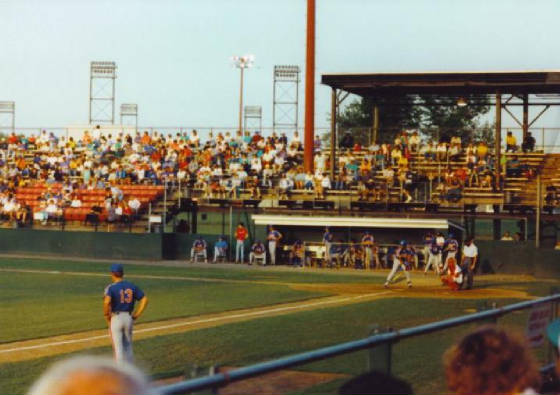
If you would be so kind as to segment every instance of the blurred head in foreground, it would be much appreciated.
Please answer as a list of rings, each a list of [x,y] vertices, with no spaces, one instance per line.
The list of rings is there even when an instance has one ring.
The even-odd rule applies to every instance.
[[[58,362],[51,366],[30,388],[28,395],[132,395],[153,394],[157,393],[151,388],[145,375],[133,365],[120,363],[118,366],[113,359],[93,356],[78,356]]]
[[[354,395],[377,394],[389,395],[398,394],[404,395],[407,394],[413,394],[412,387],[406,382],[393,376],[377,371],[372,371],[358,376],[344,383],[338,390],[338,394],[343,395]]]
[[[486,326],[467,335],[457,344],[448,349],[444,356],[445,373],[449,390],[457,394],[519,394],[527,391],[538,390],[540,385],[540,375],[537,364],[526,343],[522,338],[494,326]]]

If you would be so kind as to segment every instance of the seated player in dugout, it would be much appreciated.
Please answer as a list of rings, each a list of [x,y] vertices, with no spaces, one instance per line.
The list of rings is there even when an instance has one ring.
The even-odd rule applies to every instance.
[[[203,236],[199,236],[193,243],[193,245],[191,249],[191,262],[197,263],[196,262],[198,257],[202,257],[204,258],[204,262],[207,263],[207,245],[206,241],[201,237]]]
[[[335,267],[340,268],[342,257],[343,259],[344,249],[343,245],[344,241],[340,240],[336,243],[331,243],[330,248],[330,254],[329,259],[327,263],[330,267]]]
[[[298,239],[299,240],[296,240],[292,246],[289,257],[291,265],[296,266],[303,267],[305,263],[305,247],[302,241]]]
[[[260,262],[261,265],[265,265],[266,261],[266,250],[265,246],[260,240],[256,240],[251,247],[251,251],[249,257],[249,265]]]

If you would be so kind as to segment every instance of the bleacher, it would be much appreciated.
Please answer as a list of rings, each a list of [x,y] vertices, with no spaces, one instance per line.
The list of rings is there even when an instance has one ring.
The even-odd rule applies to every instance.
[[[465,166],[466,158],[464,153],[455,161],[444,161],[426,160],[422,155],[413,153],[409,162],[409,168],[425,181],[426,189],[429,183],[432,193],[412,202],[403,202],[401,198],[401,187],[387,182],[379,169],[374,176],[383,197],[379,200],[360,200],[356,185],[343,190],[328,190],[325,199],[317,199],[313,191],[305,190],[292,190],[288,197],[279,198],[275,188],[262,188],[261,202],[268,201],[272,203],[260,205],[264,208],[268,207],[304,210],[330,210],[337,209],[355,211],[387,211],[406,212],[411,211],[430,212],[456,210],[475,212],[478,207],[495,206],[504,207],[504,211],[527,212],[527,206],[534,207],[536,196],[536,178],[527,176],[513,177],[507,176],[502,170],[501,175],[503,180],[501,189],[474,186],[462,188],[460,200],[451,202],[444,199],[436,188],[439,183],[438,179],[443,176],[447,169],[456,170]],[[538,151],[531,153],[504,153],[507,162],[515,155],[522,165],[532,170],[534,174],[546,172],[550,156]],[[202,205],[216,205],[217,201],[204,195],[203,191],[193,191],[195,196],[199,197]],[[355,162],[359,163],[366,154],[365,150],[351,153]],[[241,189],[240,196],[234,199],[240,202],[250,198],[248,190]],[[553,180],[560,189],[560,172],[557,178]],[[393,170],[397,173],[397,166],[393,166]],[[224,206],[223,201],[217,206]],[[557,163],[560,165],[560,156]],[[555,165],[555,170],[560,167]],[[431,176],[432,182],[428,181]]]
[[[89,189],[80,189],[73,191],[82,202],[81,208],[76,208],[68,207],[64,209],[63,218],[65,222],[85,222],[87,215],[91,212],[93,207],[98,207],[98,219],[102,222],[107,220],[107,211],[105,207],[105,190],[99,189],[87,190]],[[16,199],[29,208],[31,212],[31,217],[40,210],[41,201],[39,199],[45,192],[50,191],[55,194],[61,190],[63,184],[57,183],[47,185],[43,183],[30,186],[16,188]],[[163,195],[163,186],[139,185],[119,185],[125,198],[135,197],[142,203],[138,212],[142,212],[146,210],[150,202],[154,202]]]

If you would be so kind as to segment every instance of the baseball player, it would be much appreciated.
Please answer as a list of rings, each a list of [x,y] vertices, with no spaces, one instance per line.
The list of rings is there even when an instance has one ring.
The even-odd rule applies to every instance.
[[[346,267],[354,267],[355,263],[355,252],[356,254],[355,240],[351,238],[350,242],[345,250],[342,255],[343,265]]]
[[[398,270],[401,269],[404,271],[405,276],[407,280],[407,285],[409,288],[412,287],[412,282],[410,276],[409,271],[414,263],[414,257],[415,253],[408,247],[408,243],[403,239],[399,244],[399,246],[395,252],[393,260],[393,264],[392,269],[388,276],[384,285],[385,288],[388,288],[390,283]]]
[[[323,236],[322,240],[325,248],[325,262],[328,264],[332,264],[331,261],[331,250],[332,242],[334,237],[332,233],[330,231],[328,227],[326,227]]]
[[[332,268],[335,264],[338,269],[340,266],[340,262],[343,256],[344,250],[343,246],[343,242],[341,239],[337,244],[331,243],[329,251],[329,259],[326,263]]]
[[[425,266],[424,274],[426,275],[429,269],[433,266],[435,272],[438,276],[440,273],[441,263],[441,259],[442,247],[437,244],[434,239],[430,245],[428,251],[428,257],[427,262]]]
[[[218,258],[225,258],[227,261],[228,244],[224,236],[220,236],[218,241],[215,243],[214,248],[214,252],[213,263],[216,263]]]
[[[294,266],[296,266],[303,267],[305,263],[305,247],[302,241],[300,240],[296,240],[293,245],[290,254],[290,262]]]
[[[196,262],[198,257],[201,256],[204,258],[205,263],[207,263],[207,245],[206,241],[201,237],[203,236],[199,236],[193,243],[193,245],[191,249],[191,262],[197,263]]]
[[[355,269],[365,269],[365,252],[363,247],[359,244],[355,244],[354,247],[353,263]]]
[[[430,232],[429,232],[424,236],[423,243],[423,247],[422,251],[423,257],[424,266],[426,266],[428,262],[429,256],[429,251],[433,242],[434,242],[434,235]]]
[[[454,237],[454,233],[449,233],[448,238],[445,242],[443,249],[443,251],[447,253],[445,259],[444,265],[443,268],[443,272],[447,271],[449,259],[452,258],[457,259],[457,254],[459,249],[459,245],[457,241]]]
[[[463,282],[463,273],[460,266],[456,262],[455,258],[450,258],[448,262],[448,269],[447,274],[441,277],[442,283],[450,287],[451,290],[456,291],[460,289]]]
[[[282,238],[282,234],[276,230],[275,230],[273,226],[270,226],[269,229],[268,235],[267,237],[269,245],[270,263],[271,265],[275,265],[276,257],[276,248]]]
[[[365,260],[365,269],[370,269],[373,262],[375,264],[375,268],[379,268],[380,264],[378,254],[378,249],[375,244],[375,240],[372,234],[367,230],[362,237],[362,245],[364,246]]]
[[[264,245],[260,240],[256,240],[254,244],[252,245],[251,250],[249,257],[249,265],[253,264],[257,259],[261,261],[263,265],[266,263],[266,250]]]
[[[112,283],[105,288],[103,303],[103,312],[106,320],[109,326],[109,331],[112,342],[115,358],[117,362],[121,362],[125,361],[132,362],[133,357],[132,346],[133,321],[140,317],[147,306],[148,298],[141,289],[132,283],[123,279],[124,271],[122,264],[113,264],[110,268]],[[138,308],[134,311],[135,301],[139,302]]]
[[[243,223],[239,223],[236,229],[236,254],[235,263],[244,262],[244,255],[245,241],[248,236],[248,232]]]
[[[435,242],[443,249],[445,243],[445,239],[444,235],[440,232],[438,232],[435,238]]]

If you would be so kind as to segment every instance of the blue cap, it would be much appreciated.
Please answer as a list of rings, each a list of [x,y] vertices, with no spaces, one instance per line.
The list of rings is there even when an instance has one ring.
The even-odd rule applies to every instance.
[[[123,265],[118,263],[114,263],[116,264],[112,264],[110,268],[111,273],[123,273],[124,269],[123,270]]]
[[[407,241],[405,240],[401,240],[400,243],[401,246],[406,246],[407,245]]]

